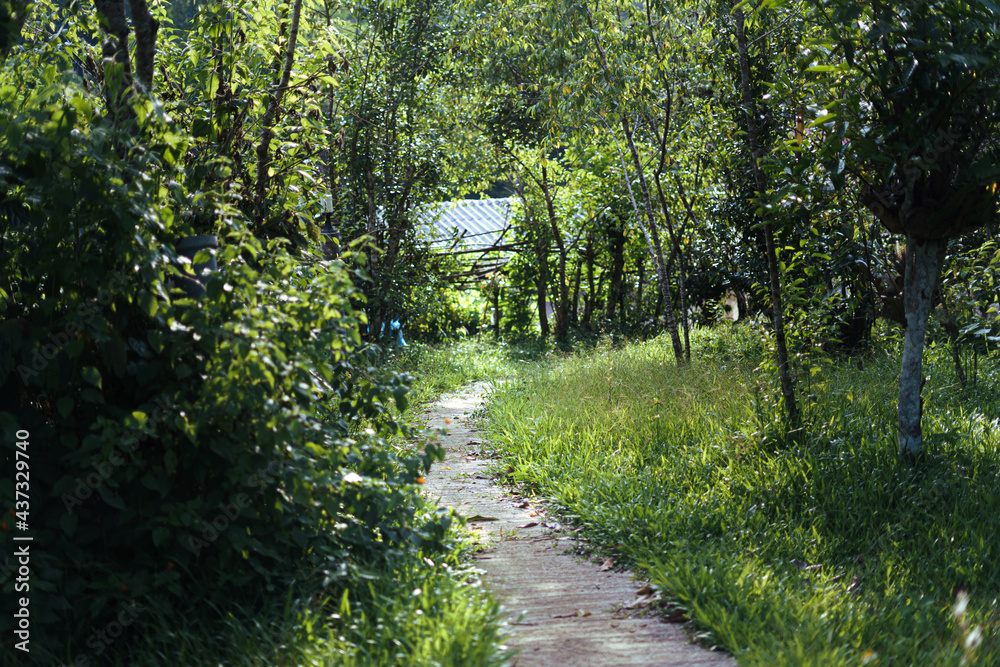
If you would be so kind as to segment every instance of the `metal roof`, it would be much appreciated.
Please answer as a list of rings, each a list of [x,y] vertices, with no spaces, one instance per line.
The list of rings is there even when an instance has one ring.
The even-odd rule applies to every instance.
[[[422,217],[429,222],[430,227],[429,232],[436,246],[452,245],[458,239],[461,245],[469,249],[488,248],[498,244],[503,236],[503,242],[508,242],[513,240],[509,233],[504,236],[504,231],[510,227],[513,198],[492,199],[462,200],[428,205],[422,212]]]

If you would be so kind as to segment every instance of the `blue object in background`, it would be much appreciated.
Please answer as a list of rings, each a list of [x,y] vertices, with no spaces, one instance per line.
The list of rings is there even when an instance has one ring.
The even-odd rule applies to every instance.
[[[396,332],[396,339],[395,344],[399,347],[406,347],[407,345],[402,333],[401,324],[398,319],[394,319],[389,324],[390,330]],[[382,330],[384,333],[385,329],[385,323],[383,323]]]

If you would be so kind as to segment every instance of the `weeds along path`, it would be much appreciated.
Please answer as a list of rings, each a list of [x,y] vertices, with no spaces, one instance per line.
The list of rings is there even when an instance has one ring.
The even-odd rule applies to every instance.
[[[486,450],[472,421],[472,413],[480,404],[486,387],[482,382],[440,399],[425,416],[429,428],[446,428],[444,461],[435,465],[426,477],[426,494],[443,506],[450,506],[465,517],[485,548],[477,557],[486,585],[502,601],[512,637],[508,646],[519,651],[508,664],[519,667],[568,665],[609,666],[635,665],[718,666],[736,665],[730,656],[693,645],[680,626],[664,622],[654,613],[643,613],[652,596],[627,574],[564,553],[573,545],[573,537],[545,515],[544,508],[514,496],[490,480],[487,474]]]

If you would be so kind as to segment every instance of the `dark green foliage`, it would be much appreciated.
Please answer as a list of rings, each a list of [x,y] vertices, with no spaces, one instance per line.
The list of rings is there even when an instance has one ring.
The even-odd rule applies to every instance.
[[[353,285],[365,257],[354,250],[335,262],[319,262],[290,254],[280,242],[264,246],[222,207],[219,270],[208,279],[205,298],[193,302],[169,284],[181,269],[171,247],[191,231],[169,207],[186,198],[174,178],[188,139],[139,103],[139,125],[127,136],[102,125],[83,94],[51,80],[25,111],[15,114],[3,100],[0,143],[0,427],[5,474],[0,478],[0,509],[15,508],[14,470],[16,431],[29,431],[32,657],[77,655],[93,649],[84,639],[116,618],[122,603],[182,613],[200,603],[225,604],[285,590],[293,581],[338,587],[443,547],[448,515],[426,511],[413,483],[437,453],[400,455],[381,439],[407,431],[394,416],[407,405],[408,377],[374,368],[372,350],[361,346],[361,294]],[[4,517],[0,564],[14,551],[12,517]],[[12,655],[11,615],[5,606],[0,648]],[[3,575],[3,598],[14,600],[14,579]]]

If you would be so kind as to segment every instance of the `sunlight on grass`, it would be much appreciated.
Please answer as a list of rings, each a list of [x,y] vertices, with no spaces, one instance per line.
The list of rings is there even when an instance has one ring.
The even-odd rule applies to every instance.
[[[997,374],[990,368],[982,368],[977,386],[959,390],[945,350],[930,350],[925,402],[926,457],[916,469],[899,464],[895,451],[895,355],[882,351],[857,360],[824,360],[799,371],[799,386],[807,427],[789,435],[780,426],[764,345],[748,328],[696,332],[696,359],[689,368],[676,368],[668,342],[662,339],[567,357],[543,366],[523,369],[517,380],[494,392],[488,407],[489,431],[516,478],[553,500],[563,514],[583,526],[585,535],[618,560],[644,568],[669,599],[688,610],[705,636],[731,650],[745,665],[996,664],[1000,659],[996,597],[1000,589],[1000,495]],[[969,592],[969,604],[960,616],[953,609],[959,589]]]

